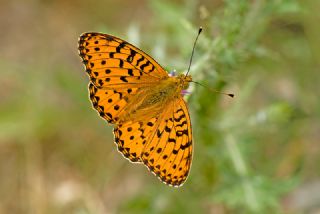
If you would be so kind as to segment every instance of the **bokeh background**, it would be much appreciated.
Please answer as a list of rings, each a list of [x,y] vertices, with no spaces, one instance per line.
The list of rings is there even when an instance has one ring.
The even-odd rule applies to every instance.
[[[188,213],[320,213],[320,69],[320,0],[170,0],[161,1],[134,0],[130,1],[118,0],[75,1],[51,0],[1,0],[0,15],[0,73],[0,213]],[[199,26],[203,26],[204,30],[198,41],[191,71],[194,80],[218,90],[235,93],[236,97],[232,99],[196,85],[191,86],[188,100],[194,131],[194,155],[192,168],[187,182],[180,188],[169,187],[159,181],[142,166],[129,163],[117,151],[113,141],[112,126],[106,124],[91,107],[87,90],[88,80],[77,52],[77,41],[80,34],[89,31],[97,31],[115,35],[137,45],[151,55],[168,70],[186,71],[193,43]]]

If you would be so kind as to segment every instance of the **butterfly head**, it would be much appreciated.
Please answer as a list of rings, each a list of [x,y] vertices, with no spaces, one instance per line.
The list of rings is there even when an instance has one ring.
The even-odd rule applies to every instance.
[[[177,80],[178,78],[178,84],[180,89],[181,87],[181,90],[184,90],[188,88],[189,87],[189,83],[193,80],[192,79],[191,75],[187,75],[182,74],[178,75]]]

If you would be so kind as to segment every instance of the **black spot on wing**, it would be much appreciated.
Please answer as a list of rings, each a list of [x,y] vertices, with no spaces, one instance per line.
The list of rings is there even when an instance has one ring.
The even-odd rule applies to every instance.
[[[120,80],[124,82],[128,82],[128,81],[125,76],[121,76],[120,79]]]

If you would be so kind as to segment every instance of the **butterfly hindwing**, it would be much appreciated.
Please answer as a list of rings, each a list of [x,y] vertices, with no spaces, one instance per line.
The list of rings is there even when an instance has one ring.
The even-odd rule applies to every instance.
[[[142,159],[146,166],[164,182],[174,186],[179,186],[184,183],[188,175],[191,166],[192,156],[192,132],[190,119],[187,107],[185,102],[182,97],[172,101],[172,108],[169,109],[160,120],[157,127],[149,140],[147,145],[144,148],[142,155]]]
[[[186,104],[182,98],[179,98],[169,104],[162,114],[157,118],[152,118],[145,122],[127,122],[116,127],[114,131],[115,137],[115,141],[118,146],[118,150],[127,158],[133,162],[143,162],[149,169],[152,172],[165,183],[174,186],[180,186],[186,179],[190,170],[192,155],[192,135],[190,119]]]
[[[154,131],[152,126],[149,124],[154,124],[157,118],[150,118],[147,122],[139,121],[133,122],[129,121],[118,125],[114,128],[115,142],[118,146],[118,150],[128,159],[133,162],[142,162],[141,158],[142,152],[148,140],[148,138],[151,132]]]

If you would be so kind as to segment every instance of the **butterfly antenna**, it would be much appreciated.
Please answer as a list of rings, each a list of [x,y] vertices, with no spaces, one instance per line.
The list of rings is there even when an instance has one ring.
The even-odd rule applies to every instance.
[[[234,94],[232,93],[227,93],[215,90],[204,85],[198,82],[192,81],[194,83],[200,85],[205,88],[206,88],[212,92],[221,94],[226,95],[232,98],[234,97]]]
[[[202,27],[200,27],[196,38],[194,42],[194,43],[190,59],[188,70],[185,76],[187,76],[190,70],[190,69],[192,62],[194,52],[197,41],[199,36],[202,31]]]

